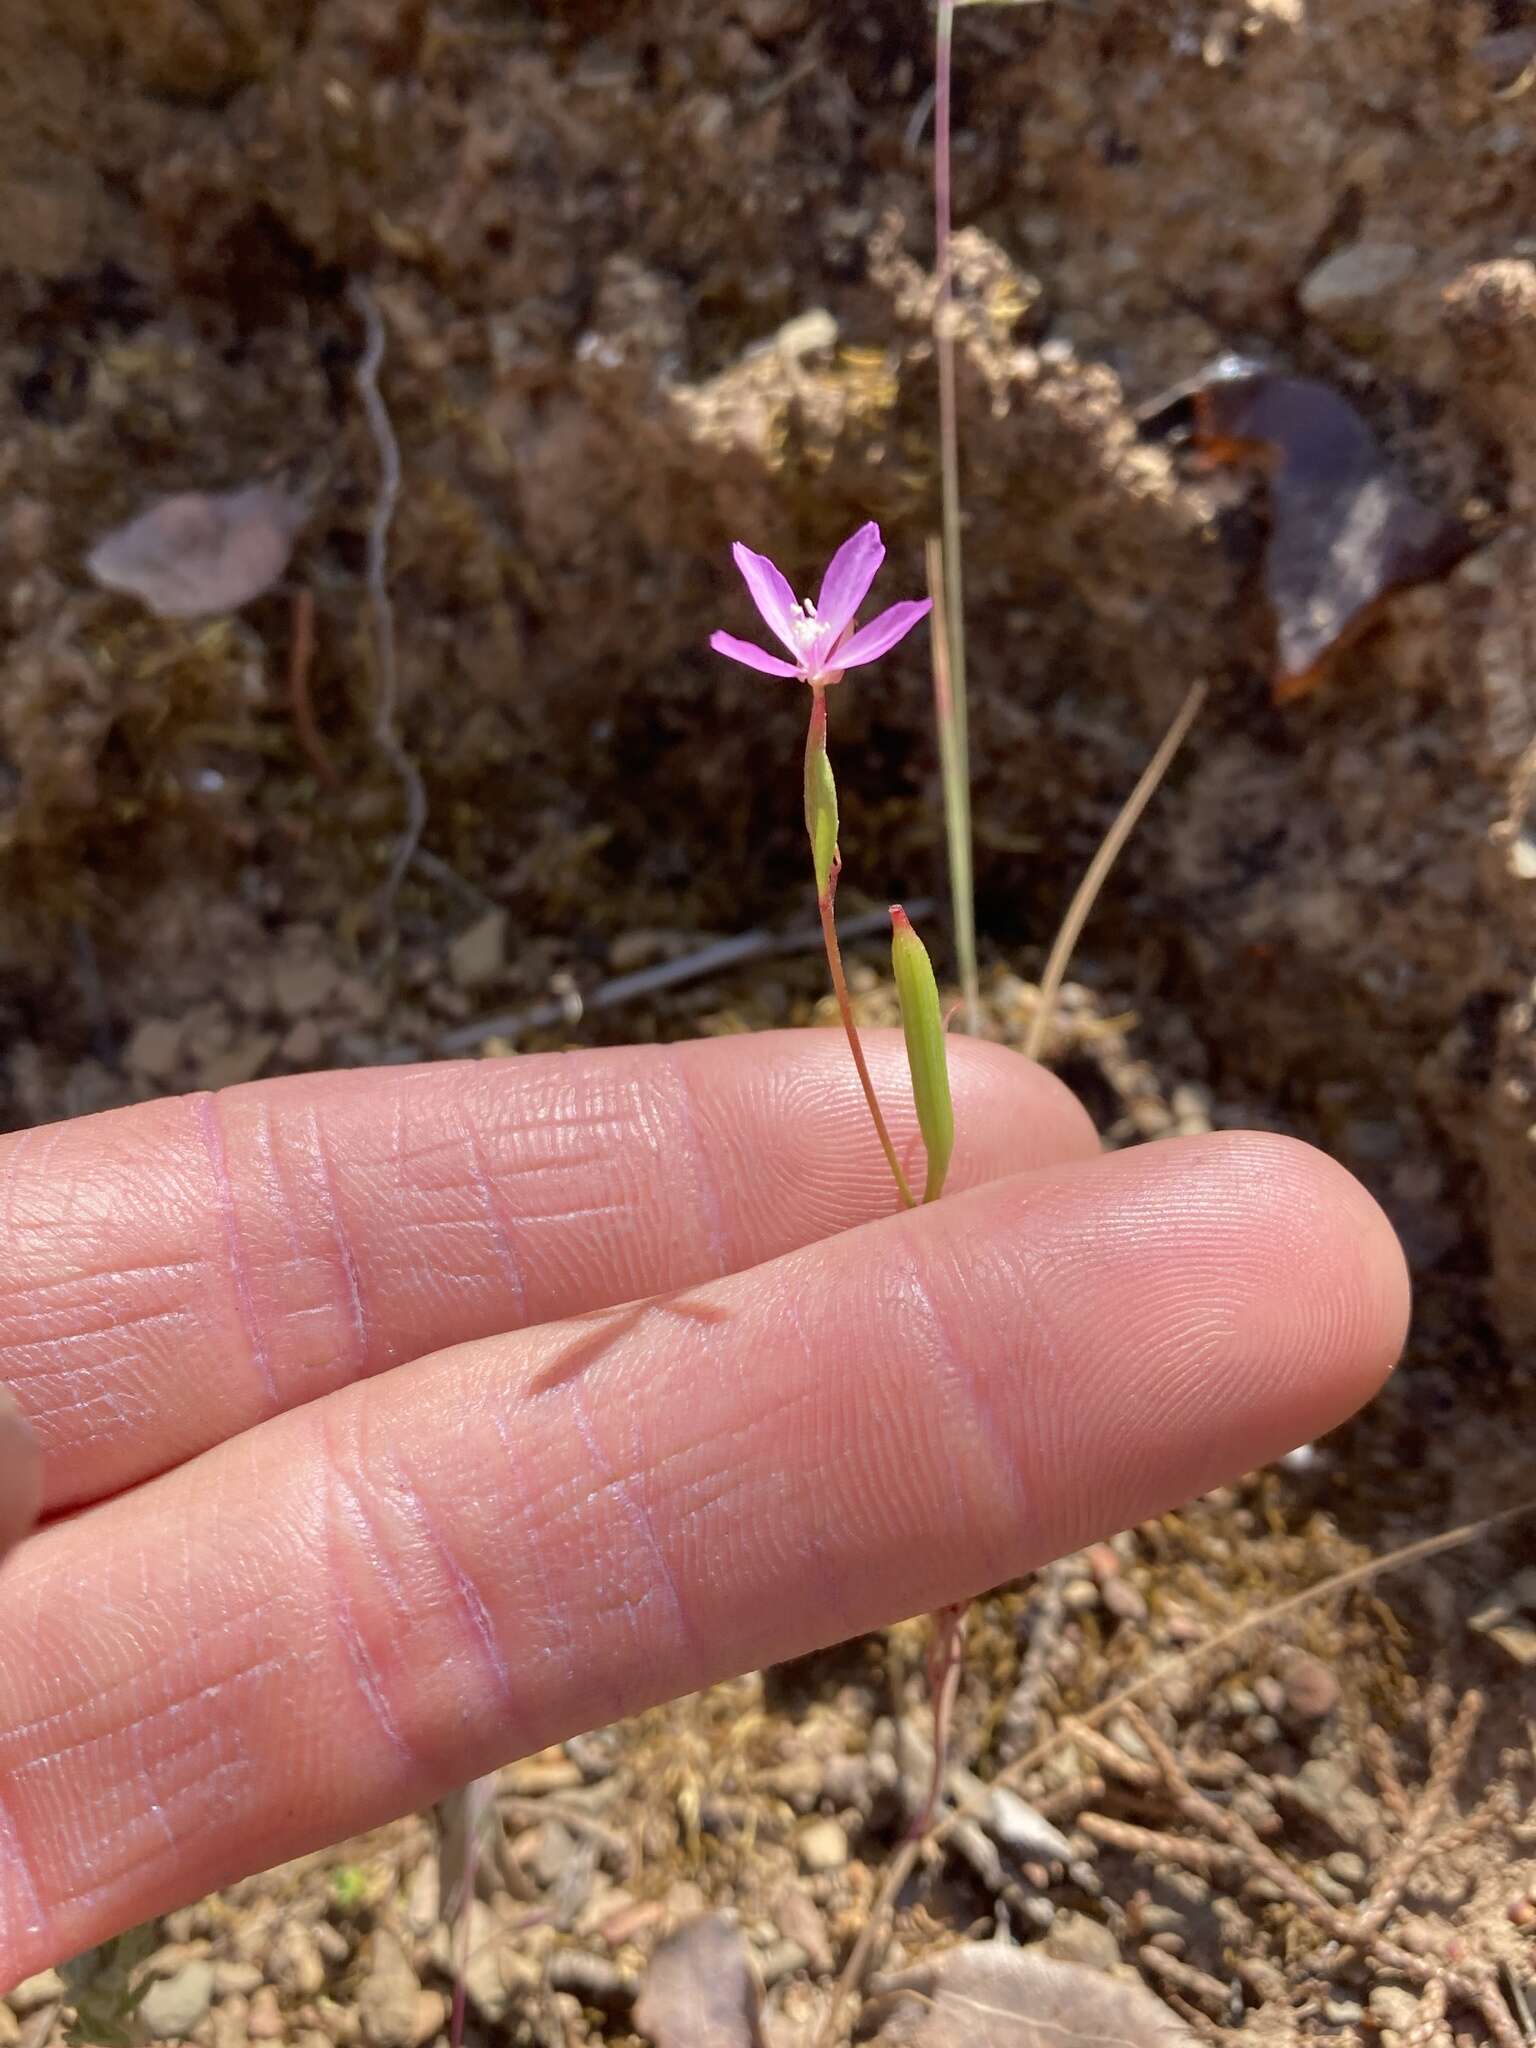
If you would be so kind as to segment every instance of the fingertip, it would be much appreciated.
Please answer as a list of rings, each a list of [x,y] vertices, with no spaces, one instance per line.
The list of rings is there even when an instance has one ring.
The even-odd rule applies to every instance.
[[[1277,1134],[1244,1131],[1194,1141],[1207,1151],[1218,1183],[1213,1198],[1235,1200],[1252,1214],[1256,1242],[1262,1245],[1268,1267],[1247,1319],[1256,1369],[1271,1361],[1317,1407],[1306,1434],[1315,1434],[1344,1420],[1378,1393],[1402,1354],[1411,1314],[1411,1282],[1403,1247],[1384,1211],[1359,1180],[1338,1162],[1304,1141]]]

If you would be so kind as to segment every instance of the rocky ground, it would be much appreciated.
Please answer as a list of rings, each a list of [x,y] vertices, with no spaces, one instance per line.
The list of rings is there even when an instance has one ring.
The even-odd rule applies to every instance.
[[[866,1980],[877,1987],[961,1932],[1008,1930],[1073,1961],[1132,1969],[1198,2029],[1365,2040],[1500,2039],[1486,1971],[1530,1975],[1530,1687],[1536,1652],[1528,1522],[1309,1605],[1164,1680],[1090,1739],[1065,1730],[1130,1680],[1367,1557],[1515,1506],[1531,1489],[1520,1429],[1532,1421],[1536,710],[1527,612],[1536,586],[1536,243],[1528,238],[1536,7],[1504,0],[1046,0],[960,16],[956,89],[967,571],[981,904],[999,1033],[1014,1035],[1067,893],[1191,679],[1212,695],[1088,932],[1079,1012],[1056,1052],[1118,1139],[1241,1120],[1311,1136],[1368,1179],[1405,1236],[1421,1300],[1408,1367],[1374,1411],[1315,1457],[995,1597],[977,1620],[956,1751],[991,1785],[1025,1722],[1057,1744],[1019,1786],[1069,1853],[984,1810],[920,1862]],[[703,645],[732,602],[724,551],[740,535],[806,570],[859,518],[882,520],[896,583],[918,590],[935,497],[928,20],[909,0],[817,10],[805,1],[9,0],[0,29],[0,1117],[12,1127],[153,1093],[341,1063],[808,1019],[820,988],[814,956],[788,953],[569,1022],[606,979],[804,915],[793,705],[720,670]],[[768,1988],[770,2032],[814,2031],[899,1843],[922,1713],[918,1645],[901,1635],[715,1693],[512,1773],[472,1943],[472,2035],[624,2040],[655,1943],[705,1906],[734,1910]],[[1459,565],[1396,596],[1314,693],[1276,706],[1264,484],[1144,430],[1144,407],[1231,349],[1326,384],[1378,435],[1399,485],[1466,530]],[[172,1918],[156,1943],[146,2021],[161,2038],[429,2041],[449,1982],[426,1828],[414,1823]],[[161,619],[87,575],[89,549],[157,494],[267,481],[305,501],[291,567],[250,606],[214,624]],[[838,704],[849,907],[942,890],[940,811],[920,649]],[[425,788],[423,851],[384,918],[378,895],[404,829],[400,754],[382,746],[366,555],[381,471],[357,376],[371,306],[388,345],[380,385],[402,458],[390,564],[400,743]],[[0,2007],[0,2040],[45,2041],[75,2008],[47,1981]],[[1476,1685],[1488,1702],[1474,1730],[1444,1705]],[[868,2028],[921,2024],[872,2000]]]

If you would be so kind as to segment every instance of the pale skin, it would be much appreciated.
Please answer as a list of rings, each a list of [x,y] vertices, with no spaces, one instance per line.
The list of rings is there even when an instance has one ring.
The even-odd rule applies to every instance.
[[[1339,1421],[1376,1390],[1402,1345],[1408,1292],[1397,1241],[1364,1190],[1324,1157],[1277,1137],[1218,1135],[1101,1158],[1088,1118],[1056,1081],[999,1047],[952,1045],[959,1146],[944,1200],[901,1215],[841,1040],[813,1033],[277,1082],[135,1108],[0,1140],[0,1373],[32,1427],[0,1419],[0,1987],[217,1885],[417,1807],[506,1759],[704,1683],[954,1601],[1249,1469]],[[871,1034],[869,1057],[901,1150],[914,1146],[899,1036]]]

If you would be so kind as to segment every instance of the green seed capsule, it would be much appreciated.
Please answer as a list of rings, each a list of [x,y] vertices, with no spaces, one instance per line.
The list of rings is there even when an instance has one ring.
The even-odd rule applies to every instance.
[[[942,1191],[954,1146],[954,1118],[947,1066],[946,1037],[937,984],[926,950],[901,906],[892,906],[892,965],[897,988],[915,1105],[927,1158],[927,1174],[923,1201],[934,1201]]]
[[[824,745],[810,747],[805,756],[805,817],[812,850],[818,897],[824,899],[828,893],[837,856],[838,810],[836,787],[826,749]]]

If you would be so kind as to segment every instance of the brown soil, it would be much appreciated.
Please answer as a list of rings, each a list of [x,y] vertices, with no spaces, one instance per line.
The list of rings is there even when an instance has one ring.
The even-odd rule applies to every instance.
[[[918,590],[935,495],[927,17],[911,0],[817,9],[805,1],[7,0],[0,39],[0,1124],[19,1125],[184,1086],[438,1051],[448,1033],[723,933],[804,918],[794,701],[711,659],[706,634],[740,613],[725,554],[738,535],[806,571],[860,517],[886,526],[892,589]],[[1194,737],[1096,913],[1079,967],[1091,1012],[1135,1014],[1142,1070],[1077,1033],[1068,1069],[1127,1139],[1208,1116],[1299,1131],[1359,1171],[1391,1210],[1416,1265],[1421,1307],[1407,1372],[1316,1465],[1127,1541],[1120,1615],[1087,1565],[1062,1627],[1046,1725],[1179,1640],[1298,1588],[1353,1557],[1506,1506],[1525,1489],[1536,1333],[1536,836],[1527,836],[1536,709],[1527,615],[1536,592],[1536,243],[1528,240],[1536,7],[1503,0],[1049,0],[961,14],[956,88],[968,593],[981,912],[990,958],[1024,973],[1190,678],[1213,685]],[[660,1714],[568,1768],[637,1855],[628,1875],[595,1863],[534,1926],[514,1928],[564,1881],[557,1821],[513,1828],[516,1868],[489,1901],[539,1991],[474,2024],[544,2041],[626,2034],[627,1994],[548,1989],[552,1945],[605,1952],[603,1885],[632,1897],[644,1946],[696,1896],[739,1907],[760,1949],[800,1942],[774,2010],[813,2010],[831,1974],[772,1903],[797,1869],[840,1961],[901,1827],[900,1803],[826,1770],[869,1751],[893,1696],[879,1643]],[[1454,573],[1400,596],[1318,693],[1277,711],[1261,576],[1263,493],[1137,431],[1138,407],[1234,347],[1327,382],[1354,401],[1423,500],[1466,521],[1475,545]],[[1362,1732],[1379,1721],[1424,1762],[1436,1679],[1493,1697],[1461,1795],[1495,1781],[1529,1704],[1514,1654],[1467,1625],[1531,1539],[1519,1528],[1307,1616],[1302,1636],[1338,1664],[1342,1702],[1314,1726],[1287,1719],[1278,1651],[1263,1638],[1164,1696],[1189,1742],[1243,1755],[1258,1790],[1321,1759],[1368,1787]],[[441,1985],[419,1828],[178,1919],[225,1971],[196,2041],[237,2048],[269,1981],[292,2039],[351,2041],[370,1958]],[[166,623],[88,582],[83,555],[150,496],[274,476],[314,500],[287,582],[228,622]],[[927,679],[915,645],[836,703],[850,903],[943,890]],[[430,800],[425,849],[383,931],[373,908],[402,826],[399,782],[373,743],[364,558],[378,469],[354,382],[362,335],[350,280],[371,285],[390,339],[383,384],[405,469],[392,561],[404,736]],[[1181,1954],[1222,1978],[1247,1954],[1281,1972],[1247,2007],[1333,2039],[1388,2020],[1329,2016],[1314,1949],[1282,1911],[1227,1925],[1204,1901]],[[789,959],[591,1020],[584,1037],[742,1028],[810,1015],[815,962]],[[989,1776],[1034,1597],[1016,1589],[987,1606],[960,1716],[962,1749]],[[1078,1833],[1079,1869],[1033,1897],[1099,1920],[1134,1957],[1147,1870]],[[898,1936],[908,1950],[1014,1904],[951,1859],[910,1902]],[[1505,1879],[1452,1870],[1428,1903],[1493,1961]],[[814,1810],[844,1821],[850,1860],[809,1879],[794,1844]],[[1297,1859],[1377,1855],[1368,1816],[1340,1843],[1284,1816]],[[318,620],[306,732],[289,665],[304,592]],[[1495,1830],[1464,1854],[1530,1854],[1531,1837]],[[1025,998],[1004,977],[998,1029]]]

